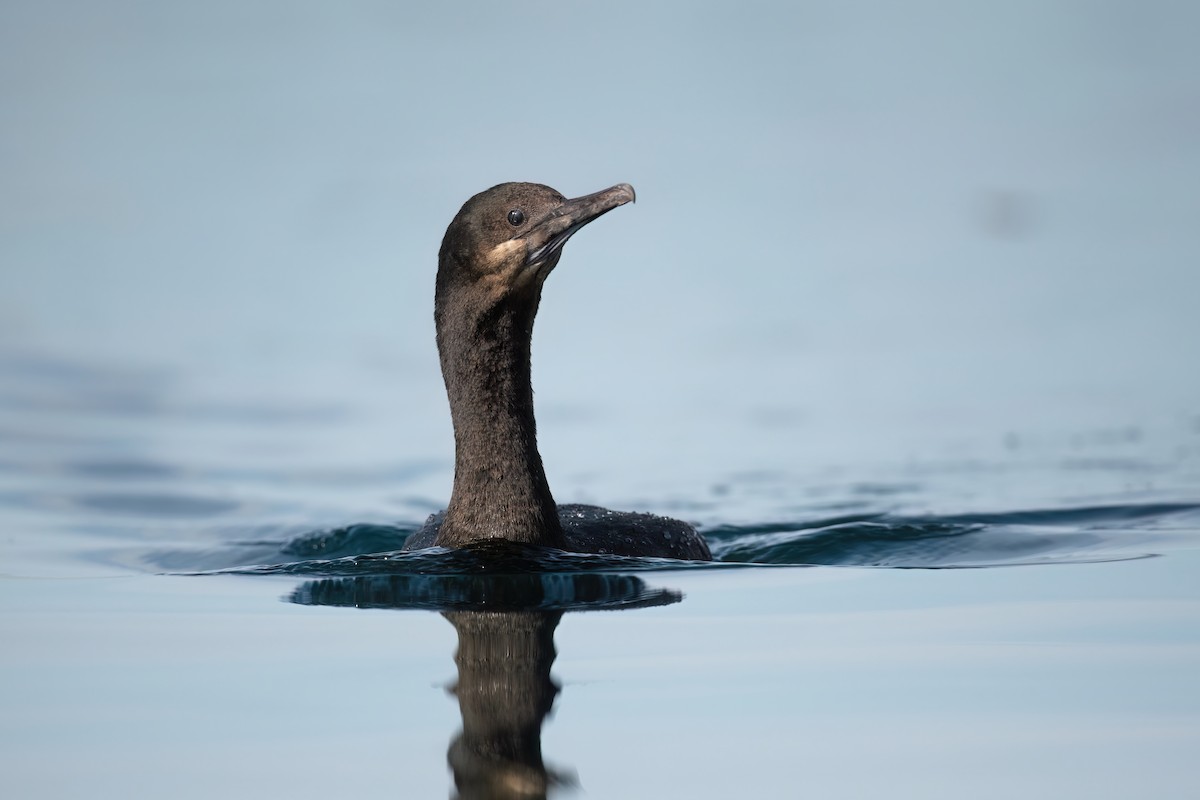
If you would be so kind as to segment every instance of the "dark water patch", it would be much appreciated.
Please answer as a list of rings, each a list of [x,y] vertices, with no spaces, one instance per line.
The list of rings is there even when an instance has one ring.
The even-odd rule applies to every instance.
[[[340,486],[360,487],[366,485],[402,486],[429,475],[443,473],[448,467],[448,462],[443,459],[427,459],[388,464],[370,468],[296,469],[277,476],[278,481],[302,482],[325,487]]]
[[[126,390],[119,388],[108,390],[96,388],[86,392],[63,397],[38,393],[20,393],[12,391],[0,395],[0,407],[7,411],[36,413],[40,414],[50,412],[69,415],[94,414],[138,418],[148,418],[159,414],[164,408],[162,401],[157,395],[146,395],[137,390]]]
[[[353,416],[350,407],[338,404],[300,404],[293,400],[288,404],[220,403],[191,404],[179,405],[172,410],[183,418],[191,421],[249,426],[257,428],[276,426],[307,425],[327,425],[345,422]]]
[[[0,410],[42,413],[94,413],[118,416],[145,416],[155,414],[162,406],[162,398],[171,381],[168,373],[161,371],[141,371],[123,368],[109,368],[62,362],[17,359],[13,360],[0,357]]]
[[[339,487],[387,486],[400,485],[446,470],[447,461],[431,459],[359,468],[280,465],[256,466],[237,464],[210,466],[190,466],[186,469],[162,465],[160,476],[149,472],[156,467],[148,462],[146,477],[177,477],[184,475],[198,479],[221,482],[239,486],[260,487],[317,487],[324,490]],[[105,462],[98,462],[93,473],[96,477],[108,477]],[[436,503],[423,498],[411,503],[425,509]],[[121,462],[115,464],[115,477],[123,477]],[[129,473],[139,469],[138,462],[130,462]]]
[[[63,468],[64,472],[81,476],[113,480],[154,480],[176,478],[183,472],[178,468],[167,464],[145,460],[123,459],[104,459],[100,460],[79,461],[65,464]]]
[[[155,517],[206,517],[227,513],[239,509],[239,503],[231,500],[165,493],[144,494],[134,493],[126,494],[106,493],[76,495],[71,498],[72,502],[79,507],[103,512]]]
[[[1062,469],[1069,471],[1093,471],[1114,472],[1131,475],[1139,475],[1169,472],[1174,465],[1131,458],[1105,458],[1093,457],[1091,458],[1080,458],[1066,459],[1061,462]]]
[[[99,435],[93,430],[71,433],[56,428],[52,429],[29,426],[18,428],[7,426],[0,426],[0,440],[9,446],[64,447],[118,447],[127,441],[127,437],[111,435]]]
[[[227,514],[243,508],[241,503],[228,499],[171,493],[55,493],[38,490],[15,489],[0,492],[0,505],[53,513],[64,513],[74,517],[71,527],[78,530],[90,530],[98,520],[97,515],[132,518],[141,521],[135,525],[122,528],[125,534],[121,538],[130,538],[139,531],[152,529],[166,519],[182,520],[207,518]]]
[[[1133,444],[1141,441],[1145,435],[1141,428],[1136,425],[1128,425],[1102,428],[1076,433],[1070,437],[1070,443],[1073,447],[1080,448],[1092,446],[1107,446]]]
[[[57,356],[44,352],[34,353],[22,351],[5,351],[0,354],[0,377],[10,380],[31,380],[65,386],[107,383],[119,379],[125,382],[160,382],[167,373],[160,369],[137,369],[126,365],[100,364]]]
[[[919,493],[923,487],[919,484],[913,483],[861,483],[852,487],[852,492],[857,495],[873,497],[883,497]]]
[[[417,609],[441,611],[463,610],[478,611],[556,611],[611,610],[659,606],[680,602],[683,594],[674,590],[649,587],[636,576],[592,573],[527,573],[518,575],[403,575],[324,579],[304,582],[285,598],[292,603],[311,605],[385,609]]]
[[[170,384],[173,379],[170,371],[162,368],[140,368],[121,363],[100,363],[37,353],[5,351],[0,353],[0,378],[9,391],[0,394],[0,398],[15,396],[17,387],[29,388],[42,387],[46,389],[45,396],[69,401],[82,396],[126,396],[132,393],[144,396]]]
[[[0,411],[36,416],[51,414],[58,418],[115,417],[144,421],[169,418],[174,422],[212,424],[250,429],[343,424],[355,416],[349,403],[304,402],[293,396],[274,402],[247,400],[232,402],[196,401],[177,396],[179,375],[173,371],[160,368],[140,368],[113,362],[88,362],[42,354],[0,352]]]

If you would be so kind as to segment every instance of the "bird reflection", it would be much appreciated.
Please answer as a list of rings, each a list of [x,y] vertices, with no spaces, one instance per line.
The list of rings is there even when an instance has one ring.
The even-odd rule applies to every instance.
[[[447,756],[460,798],[545,797],[552,786],[574,784],[573,775],[546,768],[542,757],[541,729],[560,689],[549,674],[556,654],[553,639],[562,612],[499,612],[459,611],[444,614],[458,632],[459,642],[455,658],[459,678],[452,690],[458,699],[462,718],[462,730],[451,742]]]
[[[574,772],[547,767],[542,757],[541,730],[560,690],[550,674],[555,657],[554,633],[564,612],[588,610],[613,610],[665,605],[681,601],[683,595],[673,590],[650,588],[637,577],[589,573],[571,574],[526,574],[510,575],[398,575],[316,580],[301,584],[288,599],[299,604],[405,609],[439,610],[459,633],[455,659],[459,678],[450,691],[458,698],[463,727],[450,742],[447,756],[458,796],[464,800],[512,798],[545,798],[557,788],[574,786]]]

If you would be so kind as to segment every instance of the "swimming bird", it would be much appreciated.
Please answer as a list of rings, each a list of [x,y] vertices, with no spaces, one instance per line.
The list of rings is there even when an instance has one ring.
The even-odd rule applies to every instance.
[[[435,546],[456,548],[494,539],[580,552],[711,561],[711,553],[704,539],[686,522],[650,514],[611,511],[594,506],[555,504],[537,447],[530,365],[532,329],[544,282],[560,260],[563,246],[580,228],[612,210],[635,200],[634,188],[625,183],[571,200],[546,185],[506,182],[475,195],[464,204],[447,229],[440,248],[434,312],[438,350],[452,417],[455,440],[455,474],[450,504],[405,541],[406,550]]]

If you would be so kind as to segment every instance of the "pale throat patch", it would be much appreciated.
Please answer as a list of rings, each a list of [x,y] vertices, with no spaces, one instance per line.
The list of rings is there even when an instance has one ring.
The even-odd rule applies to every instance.
[[[484,261],[489,270],[499,270],[513,266],[514,260],[518,266],[525,260],[525,243],[518,239],[511,239],[504,242],[494,247],[486,254]]]
[[[535,267],[526,267],[525,262],[527,244],[522,240],[517,239],[504,242],[487,252],[483,260],[487,273],[482,282],[495,294],[504,294],[513,290],[524,290],[536,281],[543,280],[546,274],[542,264]]]

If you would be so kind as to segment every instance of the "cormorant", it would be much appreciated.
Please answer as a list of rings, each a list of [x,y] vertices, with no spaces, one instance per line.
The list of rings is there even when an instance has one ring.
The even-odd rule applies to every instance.
[[[649,514],[610,511],[591,505],[555,505],[537,448],[530,370],[531,333],[544,281],[559,262],[563,245],[578,229],[617,207],[636,200],[633,187],[626,183],[571,200],[546,185],[504,182],[468,199],[448,227],[440,248],[434,313],[441,366],[451,409],[456,445],[455,474],[451,500],[446,510],[433,516],[405,542],[406,549],[440,546],[455,548],[482,541],[499,539],[578,552],[700,560],[713,558],[705,541],[689,523]]]

